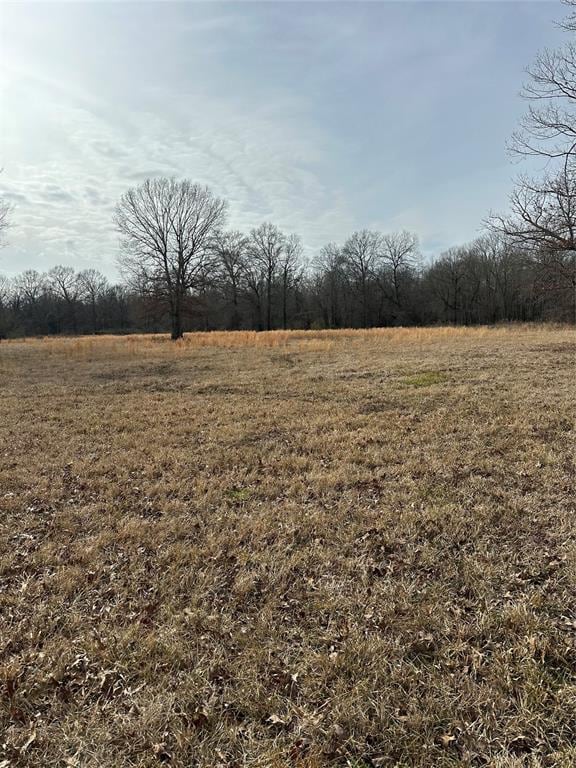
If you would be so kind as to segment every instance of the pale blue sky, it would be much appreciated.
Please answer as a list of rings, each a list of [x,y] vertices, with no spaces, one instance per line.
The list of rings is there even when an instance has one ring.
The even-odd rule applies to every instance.
[[[0,181],[15,206],[9,247],[0,251],[0,271],[9,274],[28,268],[43,270],[56,263],[97,267],[114,277],[117,242],[112,223],[112,207],[124,189],[153,174],[184,176],[208,185],[230,201],[230,225],[245,230],[266,219],[301,235],[310,254],[330,240],[341,241],[356,228],[409,229],[418,234],[426,257],[476,236],[489,209],[503,209],[517,168],[506,153],[506,142],[525,106],[518,96],[526,68],[541,47],[558,45],[566,36],[553,24],[567,12],[561,2],[431,2],[310,2],[224,3],[164,2],[0,3]]]

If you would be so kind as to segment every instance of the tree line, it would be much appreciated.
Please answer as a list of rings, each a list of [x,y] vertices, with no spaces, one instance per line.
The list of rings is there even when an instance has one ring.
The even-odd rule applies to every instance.
[[[43,274],[29,269],[12,279],[0,278],[0,334],[6,336],[90,333],[169,332],[177,339],[185,330],[366,327],[391,325],[482,324],[509,321],[573,320],[573,286],[556,260],[549,260],[546,252],[537,255],[514,248],[497,234],[487,234],[470,244],[448,250],[431,264],[422,265],[415,235],[405,232],[384,235],[373,231],[354,232],[343,244],[328,243],[312,261],[305,261],[299,239],[267,223],[246,234],[235,231],[216,231],[203,252],[189,263],[185,277],[171,276],[173,289],[179,279],[186,287],[179,297],[169,295],[168,278],[138,269],[122,284],[113,284],[96,269],[77,271],[68,266],[57,266]]]
[[[301,239],[268,222],[245,233],[226,229],[227,204],[208,189],[187,179],[155,178],[127,191],[117,204],[113,223],[120,237],[122,284],[113,285],[95,269],[76,272],[69,266],[56,266],[43,275],[30,269],[11,280],[0,277],[0,335],[150,331],[169,331],[176,340],[188,329],[221,329],[328,328],[445,323],[466,324],[548,320],[576,322],[576,46],[571,40],[556,50],[544,51],[536,58],[523,93],[530,106],[510,145],[515,154],[543,160],[542,173],[536,177],[520,176],[514,185],[508,214],[489,216],[484,235],[467,245],[449,249],[431,263],[423,264],[416,235],[409,232],[382,233],[368,230],[355,231],[342,243],[328,243],[312,259],[305,259]],[[8,227],[10,208],[0,199],[0,239]],[[562,25],[572,38],[576,28],[576,15],[570,15]],[[576,0],[565,0],[573,8]]]

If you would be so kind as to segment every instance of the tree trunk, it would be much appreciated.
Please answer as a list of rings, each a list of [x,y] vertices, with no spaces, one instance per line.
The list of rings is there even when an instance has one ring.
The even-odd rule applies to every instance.
[[[179,339],[183,338],[182,316],[181,303],[178,296],[171,302],[171,339],[175,341]]]
[[[266,330],[272,330],[272,308],[271,304],[272,298],[271,299],[272,287],[272,275],[270,270],[267,277],[267,296],[266,319]]]
[[[171,336],[171,340],[177,340],[183,337],[183,332],[182,328],[181,319],[178,313],[173,313],[171,320],[172,320],[171,327],[172,325]]]
[[[287,289],[288,291],[286,275],[283,281],[282,311],[283,319],[283,329],[286,330],[287,328]]]
[[[97,316],[96,303],[95,299],[92,299],[91,302],[92,329],[93,336],[97,334]]]

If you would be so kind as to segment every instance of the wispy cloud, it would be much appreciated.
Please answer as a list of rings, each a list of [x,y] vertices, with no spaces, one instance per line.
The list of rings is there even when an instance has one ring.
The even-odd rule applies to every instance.
[[[125,189],[155,175],[185,176],[205,184],[230,201],[230,226],[247,229],[266,219],[301,235],[310,251],[364,226],[417,229],[429,250],[457,238],[472,237],[487,208],[504,200],[509,176],[504,150],[505,135],[522,107],[513,100],[523,67],[546,36],[550,5],[538,12],[477,5],[356,3],[218,4],[94,4],[36,6],[33,17],[25,4],[4,9],[1,105],[0,188],[15,205],[11,246],[0,253],[0,270],[43,269],[68,257],[79,267],[97,266],[114,275],[117,240],[112,223],[113,206]],[[507,24],[523,31],[511,39]]]

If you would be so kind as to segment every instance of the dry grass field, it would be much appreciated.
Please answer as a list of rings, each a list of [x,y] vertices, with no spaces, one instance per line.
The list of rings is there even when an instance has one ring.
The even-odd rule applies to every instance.
[[[13,341],[0,343],[0,767],[108,768],[167,765],[176,768],[265,768],[486,766],[514,768],[576,765],[576,605],[575,432],[576,330],[527,326],[515,328],[192,334],[176,345],[161,336]]]

